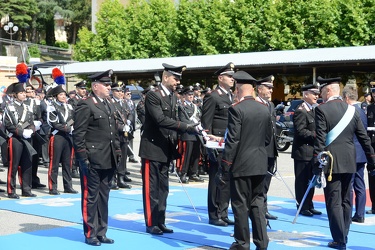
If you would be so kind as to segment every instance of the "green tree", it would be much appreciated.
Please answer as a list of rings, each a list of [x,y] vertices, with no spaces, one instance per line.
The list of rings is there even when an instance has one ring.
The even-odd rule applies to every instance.
[[[85,27],[83,27],[78,33],[79,40],[75,46],[74,45],[73,55],[73,59],[79,61],[94,61],[99,60],[103,58],[102,51],[103,44],[101,44],[101,41],[97,39],[95,35]]]
[[[21,36],[21,40],[25,41],[27,37],[27,31],[30,27],[32,23],[32,18],[38,11],[37,4],[36,0],[9,0],[4,2],[0,4],[0,12],[1,16],[9,15],[10,20],[17,26],[18,26],[19,30],[14,37],[16,39]]]
[[[183,0],[180,1],[177,13],[178,17],[177,26],[177,36],[176,41],[178,45],[176,49],[177,51],[177,55],[181,56],[211,54],[216,52],[215,47],[210,43],[208,31],[207,32],[206,26],[210,23],[207,19],[206,13],[209,13],[209,5],[208,1],[202,0]]]
[[[340,40],[340,46],[355,46],[368,44],[370,37],[370,30],[367,25],[367,21],[363,9],[362,1],[358,0],[344,0],[346,1],[337,0],[338,6],[341,13],[340,14],[339,25],[337,31],[338,36]]]
[[[76,36],[79,29],[84,26],[89,27],[91,26],[91,0],[57,0],[58,5],[54,7],[54,13],[59,13],[65,20],[65,29],[67,33],[68,39],[74,45],[76,41]]]
[[[148,1],[144,0],[132,0],[126,10],[126,14],[127,28],[129,32],[129,36],[128,38],[129,42],[132,46],[132,54],[130,58],[140,58],[163,57],[172,56],[176,55],[176,51],[175,44],[177,32],[177,14],[176,9],[172,1],[162,0],[152,0]]]

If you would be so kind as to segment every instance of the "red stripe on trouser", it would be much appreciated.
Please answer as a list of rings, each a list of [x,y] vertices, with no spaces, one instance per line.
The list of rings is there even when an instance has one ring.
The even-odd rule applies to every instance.
[[[53,189],[52,176],[52,171],[54,156],[54,147],[53,147],[55,136],[51,136],[49,141],[49,145],[48,149],[50,161],[49,163],[48,174],[48,180],[49,190],[51,190]]]
[[[146,159],[145,162],[145,168],[144,175],[145,184],[144,182],[145,188],[145,198],[146,206],[147,226],[152,226],[152,217],[150,199],[150,161]]]
[[[13,138],[11,136],[8,141],[8,148],[9,152],[8,156],[9,160],[9,164],[7,180],[7,190],[8,194],[12,193],[11,186],[11,178],[13,167],[13,150],[12,146],[13,142]]]
[[[74,157],[74,152],[75,152],[73,147],[72,147],[70,159],[70,169],[72,170],[73,161]]]
[[[83,204],[82,211],[83,221],[85,224],[87,229],[87,233],[86,237],[89,238],[90,238],[91,234],[91,228],[88,224],[88,213],[87,209],[88,197],[87,177],[86,175],[83,175]]]
[[[187,145],[186,141],[183,141],[182,144],[183,151],[181,159],[181,167],[180,171],[182,171],[183,167],[183,166],[185,163],[185,158],[186,160],[185,156],[186,148],[186,143]]]
[[[183,162],[184,149],[183,145],[183,141],[179,140],[178,141],[178,153],[180,154],[180,158],[176,159],[176,168],[180,171],[182,170]]]

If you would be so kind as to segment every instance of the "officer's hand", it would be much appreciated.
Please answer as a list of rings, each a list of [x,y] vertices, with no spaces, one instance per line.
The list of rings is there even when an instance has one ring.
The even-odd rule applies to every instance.
[[[33,135],[33,130],[31,129],[24,129],[23,132],[23,136],[26,140],[27,139],[31,138],[32,133]]]
[[[116,153],[116,157],[117,163],[119,163],[122,157],[121,153]]]
[[[88,159],[87,159],[80,161],[80,168],[81,172],[85,175],[89,175],[88,174],[90,167],[90,163]]]
[[[35,128],[35,130],[40,130],[41,125],[42,125],[41,121],[36,120],[34,121],[33,121]]]
[[[314,175],[320,175],[323,170],[324,169],[320,168],[320,164],[317,158],[318,157],[314,157],[311,164],[313,165],[312,167],[312,171]]]
[[[221,171],[220,172],[218,171],[215,176],[215,181],[216,185],[220,188],[224,187],[226,184],[226,183],[223,179],[223,175]]]
[[[229,173],[224,171],[223,170],[220,166],[218,170],[218,171],[215,176],[215,182],[217,186],[221,189],[224,187],[229,180]]]
[[[189,134],[194,135],[198,135],[200,133],[197,127],[200,124],[198,123],[194,124],[187,124],[187,127],[186,132]]]

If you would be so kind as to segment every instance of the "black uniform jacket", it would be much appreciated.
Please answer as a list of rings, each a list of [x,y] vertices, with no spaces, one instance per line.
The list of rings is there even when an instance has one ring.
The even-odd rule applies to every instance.
[[[304,101],[296,110],[293,117],[294,131],[294,137],[292,149],[292,157],[296,160],[305,161],[309,161],[313,158],[313,154],[315,135],[315,116],[314,112],[309,108]]]
[[[75,109],[78,104],[79,101],[83,99],[83,98],[78,95],[74,96],[74,97],[69,99],[68,102],[71,106],[72,104],[73,109]]]
[[[23,135],[24,129],[31,129],[35,132],[35,127],[33,121],[33,113],[29,108],[28,106],[23,103],[19,103],[18,101],[14,101],[13,103],[7,105],[5,110],[4,119],[4,125],[7,131],[17,138],[19,139],[23,139]]]
[[[316,134],[316,138],[314,146],[314,157],[323,151],[329,151],[333,156],[334,161],[333,166],[333,173],[339,174],[344,173],[356,173],[356,161],[355,148],[353,138],[354,132],[357,137],[364,150],[369,163],[374,163],[375,161],[374,152],[359,114],[356,109],[354,116],[346,127],[336,139],[327,147],[325,145],[327,133],[332,130],[341,119],[345,113],[349,105],[339,99],[335,99],[319,105],[315,110]],[[328,174],[330,163],[325,167],[324,172]]]
[[[149,160],[167,163],[169,161],[180,157],[176,147],[177,147],[177,131],[186,132],[187,124],[177,121],[178,112],[177,103],[177,99],[175,95],[170,98],[161,87],[156,91],[149,91],[146,96],[145,101],[145,117],[144,130],[141,137],[140,149],[139,156]]]
[[[227,126],[228,116],[228,110],[232,103],[227,94],[221,90],[218,86],[215,90],[210,93],[205,95],[202,108],[202,117],[201,122],[204,129],[209,131],[207,133],[223,137]]]
[[[370,127],[375,127],[375,103],[373,103],[367,106],[367,126]],[[368,134],[370,136],[371,142],[372,143],[374,144],[375,142],[375,131],[369,131]]]
[[[111,160],[116,159],[118,154],[120,154],[120,146],[118,138],[117,124],[116,123],[117,115],[114,107],[111,101],[108,101],[108,106],[110,110],[110,113],[107,112],[105,106],[97,96],[92,93],[92,95],[86,99],[79,101],[75,111],[75,119],[73,135],[73,141],[77,159],[82,160],[88,159],[90,163],[91,167],[99,169],[108,169],[112,168]]]
[[[193,116],[194,112],[195,109],[199,109],[198,108],[195,104],[193,104],[194,106],[193,107],[184,102],[184,103],[179,105],[178,108],[178,112],[179,120],[186,123],[190,124],[195,123],[189,118]],[[195,141],[197,140],[197,136],[195,135],[191,135],[187,133],[183,133],[180,137],[181,140],[184,141]],[[198,111],[199,110],[195,111],[198,112]]]
[[[74,113],[73,108],[70,104],[64,104],[54,101],[52,101],[50,105],[51,106],[47,108],[48,114],[48,118],[49,118],[48,122],[52,129],[51,132],[54,134],[58,133],[63,136],[68,135],[71,131],[74,122],[73,117]]]
[[[125,136],[124,128],[126,123],[130,116],[131,118],[130,112],[127,108],[127,106],[125,102],[120,103],[118,100],[114,99],[112,99],[114,106],[116,109],[117,114],[120,119],[117,126],[119,137],[120,142],[126,142],[128,141],[128,137]],[[128,135],[130,133],[129,131]]]
[[[274,102],[266,102],[262,99],[260,97],[256,97],[256,99],[254,99],[262,104],[266,105],[267,108],[271,117],[272,125],[272,135],[271,140],[267,147],[266,148],[268,157],[270,158],[274,158],[278,156],[278,153],[276,145],[276,114],[275,107],[273,103]]]
[[[249,96],[244,98],[243,100],[235,104],[229,109],[228,122],[228,132],[225,142],[225,146],[223,154],[222,161],[228,164],[223,165],[231,165],[230,171],[234,177],[261,175],[267,175],[268,160],[267,153],[265,148],[270,142],[272,134],[272,123],[267,106],[254,100],[254,98]]]

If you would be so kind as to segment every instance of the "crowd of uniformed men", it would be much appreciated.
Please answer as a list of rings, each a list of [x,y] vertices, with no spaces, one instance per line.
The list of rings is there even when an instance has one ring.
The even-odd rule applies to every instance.
[[[273,76],[257,80],[244,71],[236,71],[234,63],[229,63],[214,72],[218,83],[214,89],[204,88],[198,84],[184,87],[180,82],[185,66],[164,65],[161,81],[145,89],[140,102],[136,106],[131,99],[131,91],[123,85],[112,83],[111,70],[89,76],[92,92],[88,93],[85,81],[77,82],[75,90],[67,93],[65,89],[65,77],[57,67],[51,72],[55,83],[37,88],[30,84],[30,69],[22,62],[15,70],[19,81],[10,85],[1,100],[1,112],[2,118],[0,138],[2,162],[8,169],[6,189],[9,198],[19,199],[16,189],[16,177],[17,171],[23,197],[35,197],[31,189],[46,187],[38,177],[38,164],[48,168],[48,187],[50,195],[59,195],[57,184],[58,170],[61,165],[64,193],[78,193],[72,186],[72,178],[81,178],[82,212],[84,221],[85,243],[92,245],[115,242],[107,236],[109,189],[130,188],[126,161],[135,162],[132,140],[137,117],[141,124],[141,136],[140,151],[145,223],[147,232],[153,234],[174,233],[165,224],[166,202],[169,188],[168,179],[169,173],[176,171],[181,183],[204,182],[201,175],[209,175],[207,204],[209,223],[216,226],[234,225],[234,242],[229,249],[250,249],[249,217],[252,223],[253,241],[258,249],[266,249],[269,242],[266,228],[268,221],[278,219],[267,211],[267,194],[272,177],[277,172],[276,125],[276,113],[271,99],[273,88]],[[375,158],[373,148],[375,141],[375,104],[357,104],[358,94],[355,88],[344,87],[343,99],[340,95],[340,78],[317,79],[317,84],[304,85],[301,90],[303,102],[296,110],[294,117],[295,132],[292,153],[294,160],[296,204],[303,216],[321,215],[313,206],[314,187],[308,190],[308,183],[314,176],[327,179],[325,194],[328,218],[333,240],[327,247],[346,250],[350,221],[364,223],[364,213],[375,214],[375,181],[373,175]],[[369,173],[370,197],[373,205],[370,211],[365,212],[365,195],[364,172],[366,162]],[[352,187],[356,195],[356,212],[352,218]],[[229,202],[232,202],[234,221],[228,217]],[[216,146],[204,147],[206,141],[216,142]],[[317,105],[319,94],[325,103]],[[324,159],[316,158],[321,152],[325,152]],[[322,160],[329,163],[322,169]]]

